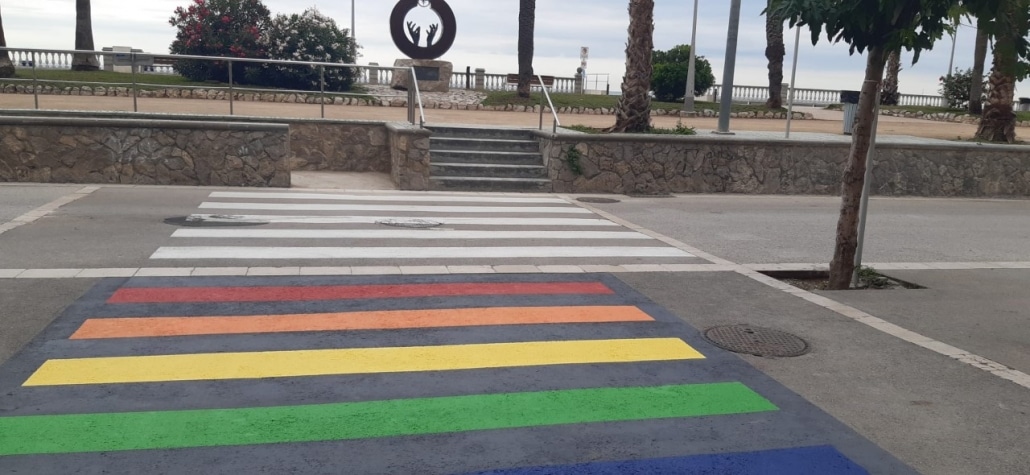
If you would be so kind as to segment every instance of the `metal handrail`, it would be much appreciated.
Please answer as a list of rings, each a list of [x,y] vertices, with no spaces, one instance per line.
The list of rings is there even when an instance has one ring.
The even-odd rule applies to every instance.
[[[420,117],[420,128],[424,128],[425,120],[424,110],[418,83],[418,79],[415,72],[414,66],[409,68],[411,77],[411,81],[414,86],[415,98],[417,101]]]
[[[556,133],[557,127],[561,125],[554,105],[542,77],[538,73],[536,76],[540,84],[541,89],[543,93],[541,98],[546,98],[548,106],[550,107],[554,120],[552,129],[552,133]],[[539,130],[543,130],[543,125],[544,105],[542,100],[541,102],[540,119]]]
[[[167,85],[136,83],[136,63],[138,58],[161,58],[181,60],[224,61],[228,63],[230,81],[228,86],[173,86],[177,88],[228,90],[230,115],[234,115],[234,88],[232,73],[232,64],[236,62],[318,67],[322,69],[321,77],[325,67],[360,69],[366,67],[355,64],[319,62],[309,61],[295,61],[249,58],[236,58],[220,56],[208,56],[106,51],[47,49],[0,47],[0,51],[17,51],[32,54],[33,90],[35,108],[39,109],[39,81],[37,71],[37,54],[83,54],[110,57],[120,55],[129,55],[132,73],[133,112],[138,112],[137,98],[139,86],[174,87]],[[409,102],[409,116],[412,124],[415,124],[414,112],[416,102],[420,113],[420,127],[425,123],[424,109],[416,81],[415,93],[416,99]],[[324,79],[320,79],[320,91],[266,90],[270,92],[313,93],[321,94],[321,116],[325,119],[324,108]],[[376,66],[381,70],[408,70],[414,76],[414,68]],[[43,80],[43,82],[58,83],[54,80]],[[98,83],[91,84],[127,84],[125,83]],[[81,84],[90,84],[86,82],[68,81]],[[341,95],[347,93],[335,93]]]

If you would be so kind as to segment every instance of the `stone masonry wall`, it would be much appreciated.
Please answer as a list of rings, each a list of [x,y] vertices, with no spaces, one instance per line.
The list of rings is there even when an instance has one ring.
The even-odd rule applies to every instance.
[[[99,183],[290,187],[288,160],[290,149],[288,126],[264,124],[239,124],[187,121],[17,117],[0,117],[0,181],[56,183]]]
[[[406,190],[424,191],[429,189],[430,165],[430,139],[431,132],[413,125],[404,123],[387,123],[387,128],[391,154],[391,177],[399,189]]]
[[[849,144],[695,136],[691,137],[619,136],[592,136],[584,134],[562,134],[541,138],[542,149],[547,159],[554,192],[646,194],[683,193],[820,194],[838,194],[844,165],[849,152]],[[896,196],[1030,197],[1030,149],[1022,146],[1001,146],[957,143],[953,145],[878,145],[873,167],[873,194]],[[576,173],[570,161],[577,162],[581,173]]]
[[[291,146],[293,154],[291,160],[291,170],[355,172],[389,172],[391,165],[391,154],[387,140],[387,130],[383,123],[370,123],[335,121],[290,121],[285,119],[289,125]]]

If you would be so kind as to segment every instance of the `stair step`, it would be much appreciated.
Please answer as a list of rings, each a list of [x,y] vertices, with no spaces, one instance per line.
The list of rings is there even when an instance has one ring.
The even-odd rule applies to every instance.
[[[541,165],[518,165],[496,164],[466,163],[431,163],[431,176],[466,177],[522,178],[547,178],[547,168]]]
[[[430,150],[431,162],[452,163],[504,164],[509,165],[543,165],[543,158],[541,154],[537,152],[493,152],[458,150]]]
[[[430,190],[478,191],[510,191],[533,192],[551,192],[551,181],[546,179],[514,178],[455,177],[451,176],[430,177]]]
[[[433,132],[433,137],[438,137],[496,139],[525,140],[534,140],[533,129],[505,128],[487,128],[467,127],[445,126],[427,126],[427,128]]]
[[[455,150],[478,151],[534,152],[539,152],[539,143],[534,140],[490,139],[467,138],[453,137],[436,137],[434,136],[430,138],[430,150]]]

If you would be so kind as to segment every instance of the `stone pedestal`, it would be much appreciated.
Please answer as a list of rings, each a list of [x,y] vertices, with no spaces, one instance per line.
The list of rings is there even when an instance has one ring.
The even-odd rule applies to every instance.
[[[394,64],[395,67],[409,68],[414,67],[420,92],[449,92],[449,86],[453,72],[453,64],[449,62],[432,60],[397,59]],[[407,90],[409,74],[409,70],[394,70],[390,87],[400,90]]]

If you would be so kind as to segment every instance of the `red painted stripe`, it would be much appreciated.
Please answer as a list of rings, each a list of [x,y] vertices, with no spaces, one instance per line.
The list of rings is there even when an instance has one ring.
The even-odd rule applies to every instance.
[[[108,303],[188,303],[217,302],[254,302],[363,299],[497,295],[527,295],[532,294],[547,295],[570,294],[614,294],[612,290],[601,282],[546,282],[542,283],[468,283],[377,285],[239,287],[178,287],[120,288],[108,299]]]

